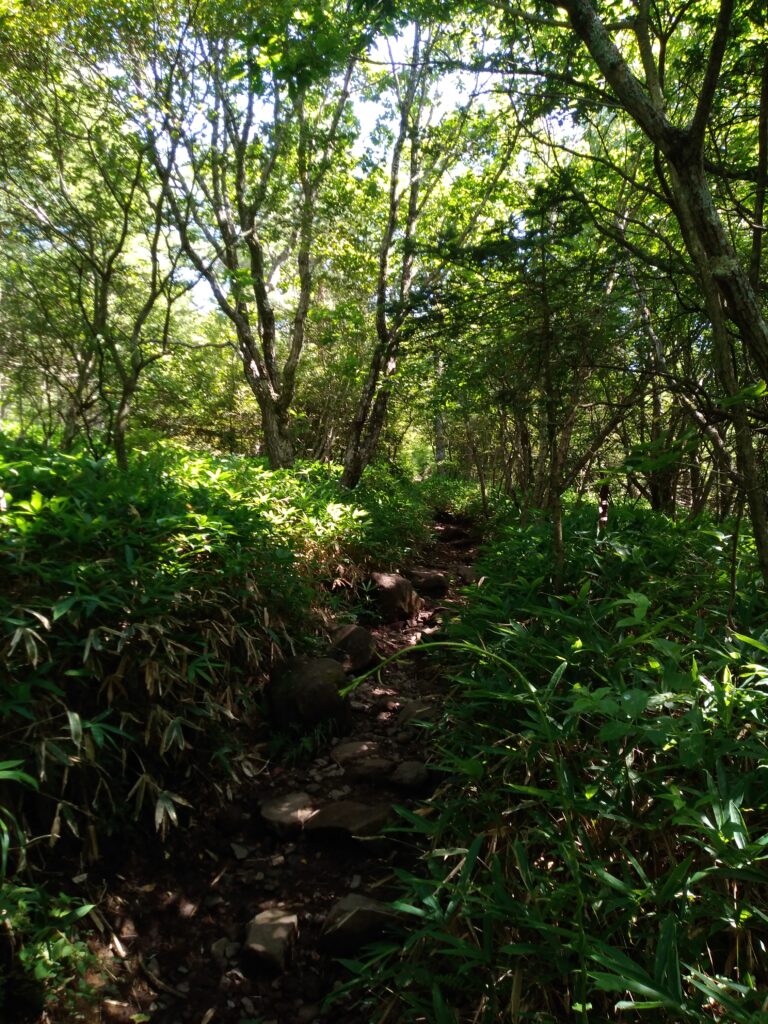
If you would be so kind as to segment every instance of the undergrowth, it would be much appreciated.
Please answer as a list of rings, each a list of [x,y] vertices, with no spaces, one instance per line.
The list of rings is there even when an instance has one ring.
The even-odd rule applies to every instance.
[[[69,939],[55,919],[66,896],[49,896],[39,882],[23,883],[25,863],[46,864],[51,846],[91,863],[101,857],[106,840],[135,828],[154,828],[162,836],[186,816],[197,783],[238,770],[237,724],[258,716],[260,685],[274,660],[311,645],[309,611],[332,592],[319,586],[361,563],[384,568],[425,537],[428,508],[411,485],[374,466],[354,493],[341,488],[339,468],[308,464],[272,473],[259,459],[203,457],[166,445],[138,457],[125,473],[111,462],[0,440],[0,750],[0,926],[13,930],[21,959],[36,945],[35,935],[52,936],[60,963],[66,962]],[[60,984],[54,971],[45,981],[50,991]]]
[[[739,1024],[768,1022],[768,917],[766,913],[768,842],[768,620],[748,537],[735,547],[729,534],[707,523],[678,523],[641,509],[614,509],[609,534],[596,541],[594,512],[572,508],[566,519],[566,580],[558,593],[552,592],[552,556],[547,523],[501,527],[478,566],[484,578],[439,657],[449,658],[457,685],[432,739],[447,779],[427,816],[406,814],[403,827],[423,832],[431,847],[418,874],[398,873],[403,894],[397,905],[413,926],[406,943],[378,944],[369,958],[349,963],[372,1021],[497,1022],[562,1022],[725,1020]]]

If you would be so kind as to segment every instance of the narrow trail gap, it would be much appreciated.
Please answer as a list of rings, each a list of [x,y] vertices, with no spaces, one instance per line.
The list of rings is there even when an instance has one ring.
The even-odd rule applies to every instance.
[[[351,915],[343,903],[333,912],[340,926],[329,931],[331,909],[350,895],[386,902],[396,896],[394,868],[414,869],[422,851],[411,835],[385,832],[399,821],[391,806],[414,807],[430,797],[441,777],[429,767],[429,734],[420,723],[436,719],[449,685],[436,661],[418,653],[417,644],[431,639],[447,616],[455,615],[463,602],[458,589],[473,582],[477,539],[472,523],[445,518],[434,525],[434,544],[421,554],[423,567],[446,575],[449,589],[439,597],[422,592],[423,608],[407,623],[371,627],[381,659],[409,647],[415,654],[385,665],[351,693],[352,727],[300,763],[262,762],[255,751],[250,782],[239,787],[231,803],[220,804],[214,790],[201,796],[188,827],[172,834],[161,848],[129,850],[103,890],[97,918],[102,924],[98,946],[109,978],[89,1016],[89,1024],[123,1024],[142,1019],[158,1024],[303,1024],[330,1020],[344,1024],[368,1024],[367,1019],[341,1000],[325,1015],[320,1007],[331,990],[350,976],[335,958],[355,955],[376,936],[382,920],[364,906]],[[268,921],[258,934],[265,947],[256,955],[247,948],[247,926],[257,914]],[[267,821],[261,810],[297,795],[294,813],[277,814],[278,821]],[[326,827],[303,826],[307,805],[326,814]]]

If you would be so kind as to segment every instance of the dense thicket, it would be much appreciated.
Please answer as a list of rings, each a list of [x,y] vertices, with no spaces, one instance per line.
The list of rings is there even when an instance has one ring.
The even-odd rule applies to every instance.
[[[122,804],[151,810],[161,831],[178,818],[193,749],[231,762],[223,723],[248,715],[267,667],[294,645],[312,647],[314,611],[338,599],[322,582],[354,579],[356,566],[408,557],[433,507],[408,481],[417,476],[443,498],[475,484],[488,538],[484,586],[455,635],[476,645],[456,670],[462,701],[448,711],[446,767],[458,777],[435,831],[432,881],[410,880],[429,924],[413,938],[402,971],[385,951],[383,982],[403,994],[404,1020],[610,1018],[609,991],[672,1018],[760,1020],[764,933],[758,877],[765,803],[761,790],[764,591],[768,578],[767,420],[768,354],[764,244],[768,157],[768,16],[754,0],[538,0],[534,3],[142,2],[66,3],[0,6],[0,557],[0,710],[3,740],[0,878],[20,866],[32,834],[72,834],[94,858],[103,838],[125,826]],[[29,930],[35,915],[16,884],[0,908]],[[546,948],[551,974],[532,985],[528,960]],[[453,958],[467,987],[441,983]]]
[[[543,521],[521,528],[518,519],[500,520],[479,564],[485,580],[452,630],[446,655],[457,687],[435,734],[445,779],[439,802],[425,819],[408,814],[404,823],[430,845],[422,873],[400,873],[403,894],[397,905],[414,923],[407,942],[380,943],[368,961],[349,964],[362,977],[352,984],[377,1022],[377,1007],[389,1005],[409,1021],[608,1021],[645,1010],[653,1021],[720,1019],[755,1024],[764,1019],[764,932],[766,803],[763,783],[766,628],[764,601],[752,592],[756,558],[752,543],[735,544],[711,523],[693,527],[628,505],[618,509],[608,536],[594,543],[595,509],[567,503],[565,573],[557,594],[550,587],[555,557],[551,535]]]

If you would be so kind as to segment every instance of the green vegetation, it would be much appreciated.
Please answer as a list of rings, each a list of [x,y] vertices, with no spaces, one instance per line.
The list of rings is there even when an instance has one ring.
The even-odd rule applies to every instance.
[[[404,823],[432,845],[421,873],[402,874],[402,906],[419,926],[404,944],[356,964],[358,997],[385,1021],[517,1022],[630,1020],[768,1022],[766,724],[768,633],[768,15],[760,0],[507,0],[506,4],[343,0],[96,0],[0,1],[0,1000],[5,974],[34,973],[61,1014],[88,961],[76,924],[88,907],[49,873],[56,858],[84,869],[135,834],[159,844],[190,819],[193,789],[245,773],[241,738],[265,727],[262,684],[283,655],[325,650],[328,623],[371,617],[369,571],[415,565],[436,518],[444,539],[468,525],[484,541],[479,586],[466,589],[435,658],[456,686],[432,739],[447,776],[425,815],[404,812]],[[267,751],[295,764],[325,742],[322,727],[311,736],[268,735]]]
[[[38,867],[50,860],[47,847],[70,847],[90,862],[98,861],[103,844],[137,827],[154,828],[161,838],[183,818],[196,788],[237,774],[245,743],[231,727],[260,718],[260,689],[273,660],[313,642],[307,628],[318,602],[333,600],[318,584],[338,580],[352,586],[370,558],[385,566],[423,539],[428,511],[415,489],[380,468],[371,470],[353,495],[338,483],[340,470],[318,464],[272,472],[259,460],[191,455],[170,446],[145,453],[124,473],[112,461],[4,442],[0,454],[0,476],[6,509],[0,513],[0,559],[5,584],[0,599],[0,703],[3,803],[0,813],[0,913],[21,945],[21,962],[56,1000],[85,955],[69,931],[87,907],[70,907],[65,896],[14,880],[29,860]]]
[[[420,831],[431,844],[422,873],[400,875],[404,895],[397,905],[417,924],[404,945],[381,945],[368,961],[349,965],[360,974],[373,1021],[381,1005],[397,1005],[399,1019],[445,1021],[610,1020],[616,1011],[646,1011],[653,1021],[705,1020],[713,1016],[744,1024],[765,1021],[764,954],[768,809],[764,777],[768,740],[768,615],[753,595],[754,552],[748,540],[736,547],[737,605],[728,612],[733,549],[730,533],[709,523],[676,523],[649,510],[619,506],[609,535],[595,540],[595,509],[573,508],[565,518],[567,576],[562,592],[552,592],[553,553],[546,524],[500,526],[480,565],[486,579],[453,629],[449,654],[455,681],[454,695],[433,735],[447,777],[429,818],[407,815],[403,827]]]
[[[148,810],[162,834],[186,802],[175,791],[201,751],[226,768],[231,750],[221,727],[258,705],[260,685],[274,658],[302,644],[318,581],[345,573],[351,582],[368,555],[382,562],[399,557],[424,535],[426,510],[413,491],[383,471],[373,472],[353,496],[338,484],[338,473],[322,465],[272,472],[257,461],[190,456],[171,448],[146,454],[125,474],[112,462],[5,445],[0,469],[7,507],[0,516],[5,587],[1,599],[4,749],[33,775],[46,775],[47,817],[38,822],[41,831],[69,831],[88,840],[95,858],[100,822],[119,824],[126,799],[137,815]]]

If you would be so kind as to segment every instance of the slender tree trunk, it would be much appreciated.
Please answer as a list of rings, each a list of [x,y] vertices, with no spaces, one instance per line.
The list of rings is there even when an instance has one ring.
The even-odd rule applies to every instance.
[[[484,460],[479,451],[470,425],[469,418],[465,416],[465,427],[466,435],[479,485],[481,494],[481,501],[485,518],[489,518],[490,512],[488,498],[488,491]]]
[[[439,473],[446,458],[446,449],[445,418],[440,410],[433,416],[435,462]]]
[[[760,292],[763,239],[766,228],[764,222],[766,199],[766,193],[768,186],[768,54],[764,60],[762,71],[760,100],[758,122],[758,150],[757,181],[754,211],[754,222],[749,276],[755,291]]]
[[[128,465],[127,431],[132,400],[137,387],[126,384],[123,388],[115,414],[113,426],[113,447],[118,467],[121,471],[127,471]]]
[[[421,26],[417,23],[414,29],[414,39],[411,55],[411,69],[404,91],[399,94],[400,122],[393,148],[390,168],[388,216],[379,251],[376,298],[376,327],[377,343],[352,426],[346,451],[342,481],[349,487],[356,486],[364,469],[373,458],[386,417],[400,346],[400,330],[411,286],[414,260],[413,235],[419,215],[420,165],[420,120],[425,99],[427,67],[423,60]],[[403,253],[397,286],[400,309],[391,318],[388,314],[391,284],[391,257],[398,229],[402,232]],[[410,144],[409,163],[409,181],[406,191],[408,201],[404,223],[400,224],[401,195],[400,170],[406,144]]]

